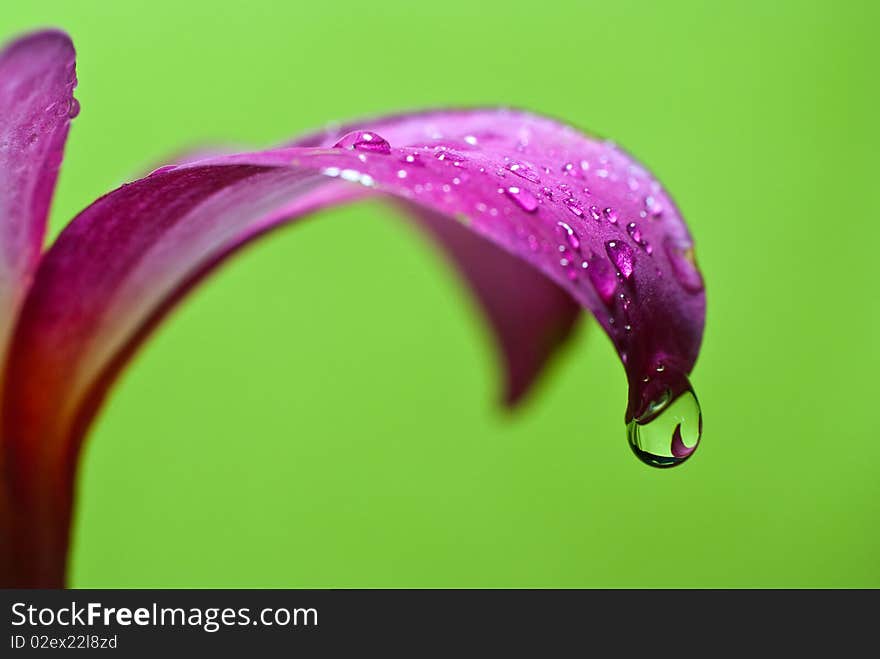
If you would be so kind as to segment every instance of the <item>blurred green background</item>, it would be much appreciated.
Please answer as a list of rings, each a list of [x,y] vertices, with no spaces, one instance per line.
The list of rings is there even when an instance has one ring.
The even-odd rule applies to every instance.
[[[54,232],[92,199],[185,146],[215,142],[268,145],[333,120],[429,106],[500,104],[528,107],[612,137],[648,163],[673,192],[692,228],[707,284],[709,311],[703,351],[692,379],[703,405],[705,432],[700,452],[683,468],[657,472],[638,463],[626,445],[623,422],[626,393],[623,372],[607,338],[587,323],[524,407],[511,416],[497,409],[497,364],[488,332],[456,276],[430,247],[380,203],[334,211],[257,244],[200,288],[155,336],[128,370],[94,428],[83,462],[72,574],[74,586],[350,586],[500,586],[675,587],[880,586],[880,447],[876,426],[879,322],[875,249],[878,244],[877,5],[869,2],[602,2],[351,2],[80,2],[7,3],[0,14],[0,38],[42,25],[64,26],[77,42],[82,113],[74,123],[52,220]]]

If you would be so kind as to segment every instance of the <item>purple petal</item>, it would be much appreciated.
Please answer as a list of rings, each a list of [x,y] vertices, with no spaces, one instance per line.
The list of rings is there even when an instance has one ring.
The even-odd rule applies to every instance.
[[[694,269],[689,235],[671,199],[639,164],[612,144],[589,137],[549,119],[504,109],[425,113],[364,122],[359,130],[372,132],[371,140],[331,133],[310,138],[312,144],[216,158],[165,169],[110,193],[82,212],[62,234],[42,262],[22,311],[7,372],[15,386],[7,388],[3,408],[7,463],[20,513],[16,520],[18,571],[43,582],[57,583],[63,574],[73,477],[80,441],[111,382],[145,337],[181,296],[223,259],[257,235],[316,208],[378,192],[397,197],[430,213],[426,225],[457,253],[469,253],[464,226],[506,256],[530,265],[594,314],[620,353],[630,384],[629,417],[640,416],[661,379],[674,390],[694,365],[702,333],[705,301],[701,286],[681,274]],[[496,323],[515,307],[508,296],[516,292],[508,280],[497,307],[492,272],[503,261],[484,252],[461,261]],[[564,309],[555,287],[542,283],[548,314]],[[534,300],[538,277],[523,283],[522,300]],[[524,381],[543,355],[523,355]],[[688,263],[671,263],[670,252]],[[524,335],[522,343],[534,342],[535,336]],[[436,214],[450,223],[442,229]]]
[[[79,109],[72,92],[76,84],[74,49],[68,36],[58,31],[44,31],[25,36],[8,45],[0,54],[0,360],[2,360],[15,311],[35,268],[42,248],[47,217],[70,121]]]
[[[469,285],[488,321],[499,349],[504,373],[503,405],[512,408],[521,402],[554,354],[570,338],[581,309],[570,296],[526,262],[509,254],[440,215],[410,203],[400,203],[400,207],[441,248]],[[171,160],[177,164],[160,166],[157,171],[231,154],[229,150],[208,147],[180,153]],[[367,131],[352,131],[344,135],[354,148],[379,152],[390,146],[386,141],[374,145],[372,134]],[[315,136],[308,136],[291,145],[304,146],[315,142]],[[337,133],[321,136],[325,140],[334,140]],[[363,190],[364,196],[381,193]]]

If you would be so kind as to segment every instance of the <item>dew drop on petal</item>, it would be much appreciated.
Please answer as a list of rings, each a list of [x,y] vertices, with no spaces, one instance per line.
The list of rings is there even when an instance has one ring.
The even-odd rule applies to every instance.
[[[391,153],[391,147],[388,141],[376,133],[371,131],[354,131],[347,134],[337,141],[334,147],[360,150],[387,155]]]
[[[600,257],[594,257],[589,260],[587,271],[591,283],[602,301],[607,305],[613,300],[615,291],[618,283],[616,278],[615,271],[609,263]]]
[[[605,244],[607,254],[618,270],[625,279],[629,279],[633,275],[635,259],[633,251],[626,243],[612,239]]]
[[[664,243],[665,250],[673,271],[675,278],[684,289],[693,293],[698,293],[704,289],[703,279],[695,260],[693,246],[686,242],[668,238]]]
[[[637,243],[641,243],[642,239],[642,235],[640,230],[635,222],[631,222],[627,224],[626,229],[633,241]]]
[[[583,217],[583,211],[577,201],[573,198],[568,198],[565,202],[566,207],[571,213],[577,217]]]
[[[580,240],[578,235],[568,223],[560,221],[556,224],[564,235],[568,243],[572,249],[578,249],[580,245]]]
[[[540,178],[537,172],[527,164],[520,162],[513,162],[507,165],[507,169],[517,175],[533,183],[539,183]]]
[[[649,211],[652,218],[656,219],[663,215],[663,209],[662,205],[658,203],[652,195],[647,195],[644,200],[644,204],[645,208]]]
[[[578,276],[578,269],[575,264],[573,257],[563,245],[559,263],[564,270],[568,279],[572,281],[576,280]]]
[[[568,162],[563,165],[562,170],[565,175],[575,176],[579,176],[578,170],[574,163]]]
[[[522,188],[515,186],[511,186],[504,189],[505,194],[515,202],[522,209],[530,213],[535,211],[538,206],[538,199],[530,192]]]
[[[634,222],[628,223],[626,228],[628,233],[634,242],[649,255],[653,252],[653,248],[644,237],[638,225]]]
[[[607,220],[611,223],[616,223],[618,218],[616,211],[613,208],[607,207],[603,209],[603,213]]]

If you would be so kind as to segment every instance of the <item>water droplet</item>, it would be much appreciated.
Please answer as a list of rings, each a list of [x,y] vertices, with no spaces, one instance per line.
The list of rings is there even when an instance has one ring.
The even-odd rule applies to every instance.
[[[567,208],[571,213],[577,217],[583,217],[583,212],[576,199],[572,198],[568,198],[565,202]]]
[[[578,235],[570,225],[565,222],[559,221],[557,225],[565,237],[569,245],[574,249],[578,249],[580,245],[580,241]]]
[[[537,183],[541,180],[537,172],[527,164],[519,162],[513,162],[508,165],[507,169],[519,176],[531,182]]]
[[[344,148],[362,150],[382,154],[391,154],[391,147],[389,142],[376,133],[369,131],[353,131],[342,137],[334,146],[336,148]]]
[[[590,206],[589,210],[591,215],[594,220],[600,220],[601,216],[598,207],[594,206]]]
[[[67,114],[70,119],[77,117],[80,112],[80,105],[77,99],[72,97],[69,104]]]
[[[606,251],[609,257],[624,278],[628,279],[633,275],[635,259],[633,251],[626,243],[614,240],[606,243]]]
[[[578,276],[578,270],[575,264],[573,257],[564,246],[560,246],[560,251],[562,255],[559,262],[561,267],[564,269],[569,280],[574,281]]]
[[[618,219],[618,216],[616,212],[613,208],[607,207],[603,209],[603,213],[607,220],[611,223],[616,223]]]
[[[405,163],[416,166],[424,166],[424,163],[418,153],[412,153],[408,154],[401,159]]]
[[[653,219],[659,218],[663,213],[663,209],[662,205],[658,203],[652,195],[645,196],[644,203],[645,207],[650,213]]]
[[[335,167],[329,167],[322,170],[323,175],[335,178],[338,177],[351,182],[359,183],[367,187],[375,187],[375,181],[370,175],[361,173],[354,169],[342,169]]]
[[[592,257],[589,262],[589,266],[587,270],[590,280],[601,300],[607,305],[613,300],[614,294],[618,283],[616,278],[615,271],[609,263],[600,257]]]
[[[459,167],[468,160],[461,154],[444,146],[435,147],[434,157],[438,160],[443,161],[447,160],[452,161],[454,166]]]
[[[505,194],[524,210],[530,213],[535,211],[538,206],[538,199],[530,192],[522,188],[515,186],[510,186],[504,190]]]
[[[687,460],[697,448],[702,434],[702,416],[698,400],[691,386],[688,382],[685,390],[673,399],[670,389],[666,389],[651,403],[640,417],[632,419],[627,426],[627,435],[630,446],[637,457],[644,463],[654,467],[663,468],[675,466]]]
[[[675,278],[685,290],[695,293],[702,291],[704,287],[702,276],[695,261],[693,247],[690,243],[673,239],[667,239],[664,244]]]
[[[627,224],[627,231],[634,242],[647,253],[650,254],[654,251],[641,232],[641,230],[635,222],[631,222]]]
[[[641,243],[642,237],[640,230],[635,222],[631,222],[627,224],[627,231],[633,240],[637,243]]]

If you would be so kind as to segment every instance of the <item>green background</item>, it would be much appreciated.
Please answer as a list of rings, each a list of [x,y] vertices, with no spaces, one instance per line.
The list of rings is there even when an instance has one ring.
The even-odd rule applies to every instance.
[[[705,430],[701,451],[684,467],[666,472],[638,464],[626,445],[623,422],[626,393],[623,373],[608,339],[587,322],[524,407],[510,416],[497,408],[497,365],[489,334],[457,277],[424,241],[379,203],[333,211],[254,246],[199,289],[157,333],[124,376],[94,428],[83,462],[72,574],[74,586],[465,586],[823,586],[880,586],[880,444],[877,431],[878,349],[877,254],[878,244],[877,11],[869,2],[663,2],[331,2],[6,2],[0,14],[0,37],[50,23],[70,30],[78,47],[81,113],[74,124],[52,219],[54,232],[92,199],[184,147],[207,143],[270,144],[333,120],[428,106],[506,104],[551,114],[619,141],[652,167],[676,197],[694,233],[708,292],[708,329],[693,381],[703,406]]]

